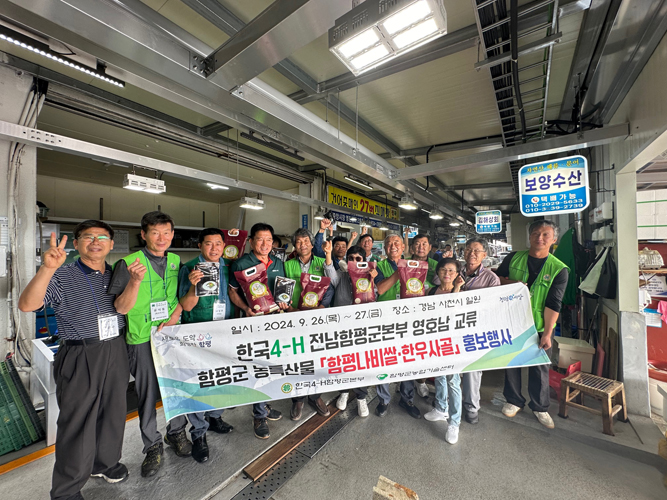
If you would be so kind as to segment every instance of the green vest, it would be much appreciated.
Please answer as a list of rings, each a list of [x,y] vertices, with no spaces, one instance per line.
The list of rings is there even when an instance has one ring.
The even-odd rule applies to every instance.
[[[393,287],[383,294],[378,296],[377,301],[382,301],[395,300],[400,293],[400,280],[398,280]],[[394,272],[398,272],[399,271],[394,271],[390,264],[388,259],[385,259],[377,262],[377,267],[383,274],[386,279],[392,276]]]
[[[218,296],[204,296],[199,298],[196,306],[190,311],[183,310],[182,319],[182,324],[192,323],[207,322],[213,320],[213,310],[215,301],[218,299]],[[220,265],[220,272],[224,273],[225,278],[227,283],[229,283],[229,261],[225,259],[225,266]],[[190,273],[198,263],[200,263],[199,257],[197,257],[184,264],[187,268]],[[226,311],[225,317],[234,318],[234,307],[230,300],[225,306],[230,310]]]
[[[300,278],[301,278],[301,265],[298,257],[285,261],[285,277],[296,280],[292,298],[292,306],[296,307],[300,298],[302,290]],[[325,276],[324,271],[325,259],[311,254],[311,259],[308,274],[311,274],[324,277]]]
[[[178,304],[177,292],[180,257],[173,253],[167,253],[167,265],[165,271],[166,285],[152,267],[149,260],[142,250],[127,256],[123,259],[129,267],[137,259],[148,268],[141,283],[135,305],[127,314],[127,333],[126,340],[127,344],[141,344],[150,341],[151,326],[157,326],[162,322],[150,322],[150,302],[167,300],[169,307],[169,315],[173,313]]]
[[[545,302],[550,288],[554,279],[561,270],[568,267],[565,264],[551,254],[549,254],[539,274],[533,283],[530,289],[532,314],[537,332],[544,332],[544,316]],[[520,251],[515,254],[510,263],[509,270],[509,279],[524,282],[528,281],[528,251]]]

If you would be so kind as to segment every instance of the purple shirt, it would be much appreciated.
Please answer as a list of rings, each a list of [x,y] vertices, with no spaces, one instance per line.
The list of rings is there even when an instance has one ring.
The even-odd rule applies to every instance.
[[[476,272],[468,275],[466,273],[466,268],[463,269],[462,275],[466,282],[462,289],[463,290],[471,290],[492,287],[501,285],[499,278],[491,269],[487,269],[480,265]]]

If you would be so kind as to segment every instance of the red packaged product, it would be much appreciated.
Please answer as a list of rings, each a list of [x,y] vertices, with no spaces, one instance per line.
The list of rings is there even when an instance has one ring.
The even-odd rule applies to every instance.
[[[400,259],[397,264],[400,282],[400,294],[401,298],[408,298],[424,296],[426,291],[424,285],[428,272],[428,261],[422,261],[408,260]]]
[[[350,278],[351,279],[354,302],[356,304],[372,302],[376,301],[374,285],[370,272],[376,268],[376,262],[348,262],[347,267]]]
[[[244,254],[248,233],[247,231],[237,230],[228,230],[222,229],[224,237],[225,247],[223,254],[223,258],[230,260],[233,260],[237,259]]]
[[[235,271],[235,276],[242,288],[248,305],[255,315],[269,314],[278,311],[279,307],[275,302],[268,287],[267,274],[265,264],[261,263],[256,266],[240,271]]]
[[[330,278],[321,276],[302,273],[300,278],[302,290],[298,305],[298,310],[306,310],[318,308],[330,284]]]

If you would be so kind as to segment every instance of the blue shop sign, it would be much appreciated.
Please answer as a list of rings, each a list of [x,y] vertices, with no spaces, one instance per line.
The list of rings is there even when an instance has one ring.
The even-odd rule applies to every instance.
[[[490,210],[488,211],[481,211],[476,213],[476,232],[479,234],[487,234],[500,233],[502,229],[502,215],[500,210]]]

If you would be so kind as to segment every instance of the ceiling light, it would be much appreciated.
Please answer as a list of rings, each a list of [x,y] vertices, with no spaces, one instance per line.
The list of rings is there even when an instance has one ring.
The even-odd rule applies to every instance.
[[[253,210],[260,210],[264,209],[264,202],[262,199],[250,197],[243,197],[239,206],[241,208]]]
[[[400,208],[411,211],[412,210],[416,210],[419,208],[410,194],[406,194],[406,195],[402,197],[398,205]]]
[[[363,180],[357,179],[351,176],[348,175],[344,177],[344,179],[370,189],[371,185]]]
[[[382,222],[379,228],[379,230],[384,231],[388,231],[389,229],[389,228],[385,222]]]
[[[51,50],[48,45],[9,28],[5,26],[0,25],[0,39],[14,44],[19,47],[29,50],[37,54],[94,77],[102,81],[105,81],[119,87],[124,87],[125,83],[123,81],[110,77],[103,71],[87,67],[80,63]]]
[[[217,190],[219,189],[224,190],[229,190],[229,187],[211,183],[207,183],[207,187],[208,185],[210,189]]]
[[[360,227],[372,227],[370,220],[366,219],[362,219],[360,223]]]
[[[448,224],[453,227],[457,227],[461,225],[459,222],[452,221]]]
[[[356,223],[358,220],[358,218],[353,216],[351,216],[348,218],[349,222],[351,222]]]
[[[421,208],[421,212],[422,211],[429,214],[432,212],[423,208]]]
[[[166,186],[163,180],[155,178],[150,178],[128,173],[124,175],[123,188],[131,190],[140,191],[155,194],[160,194],[166,192]]]
[[[435,220],[440,220],[444,218],[444,216],[442,212],[437,209],[435,209],[429,214],[429,218]]]
[[[319,207],[314,216],[314,219],[317,220],[322,220],[325,218],[325,214],[326,212],[323,207]]]
[[[349,70],[358,75],[420,46],[447,33],[447,17],[443,0],[376,0],[366,0],[335,21],[334,27],[329,30],[329,50],[341,60]]]

